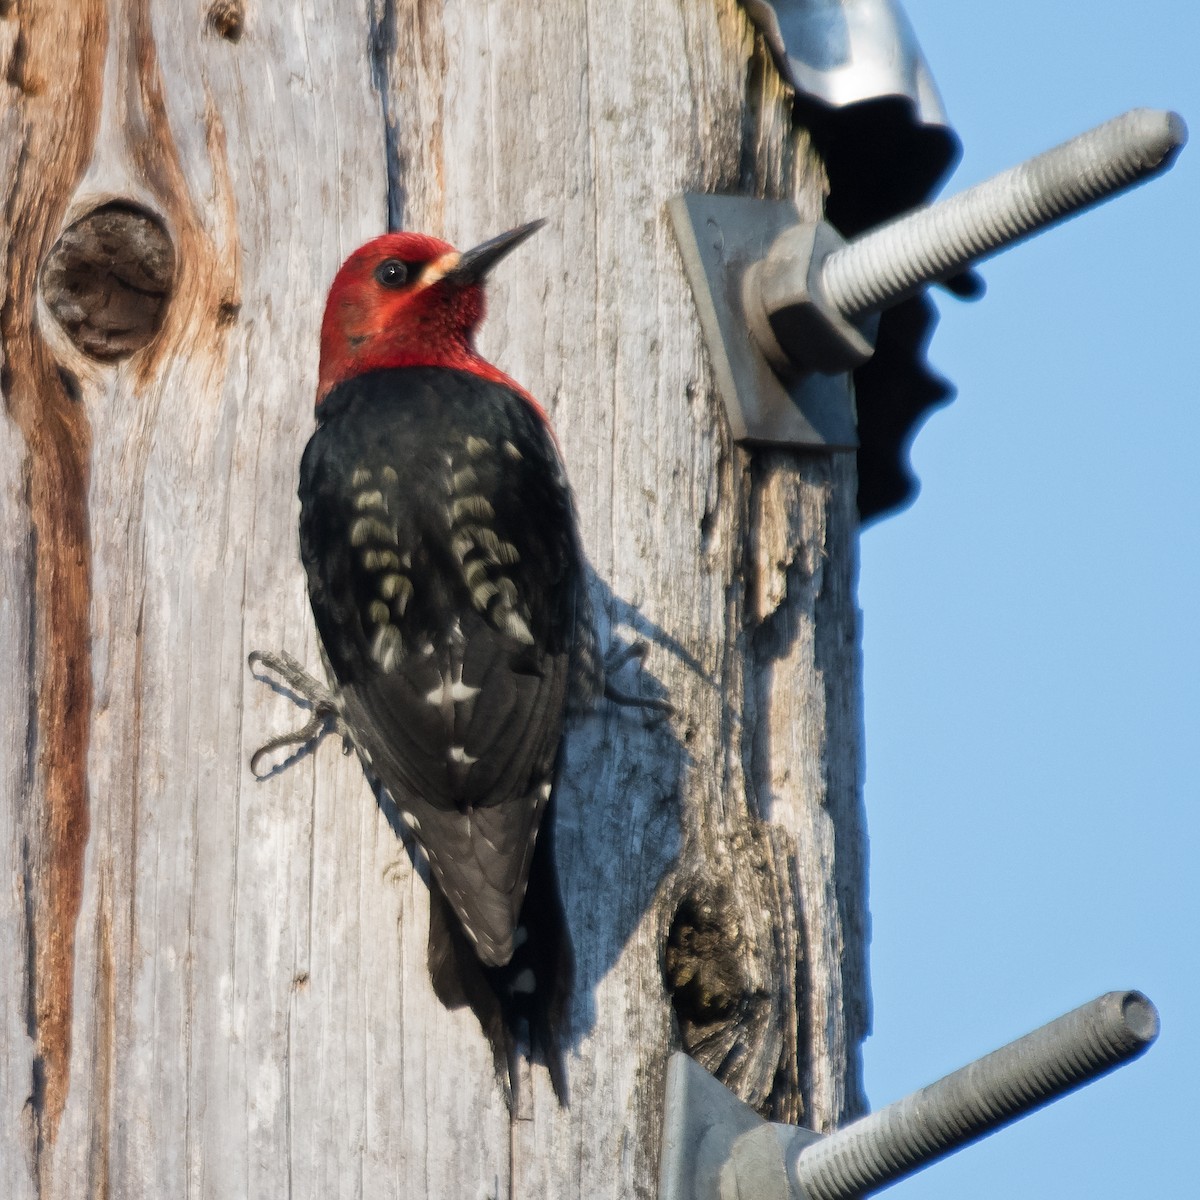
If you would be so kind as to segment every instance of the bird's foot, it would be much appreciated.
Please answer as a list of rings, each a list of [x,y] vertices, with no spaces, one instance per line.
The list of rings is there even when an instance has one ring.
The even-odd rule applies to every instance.
[[[350,754],[351,746],[348,728],[343,720],[337,700],[329,688],[309,673],[293,658],[285,652],[252,651],[248,657],[248,664],[255,677],[276,691],[289,696],[297,705],[310,709],[312,714],[307,723],[297,730],[271,738],[252,754],[249,765],[256,778],[263,779],[281,770],[316,747],[328,733],[337,733],[343,738],[343,753]],[[265,771],[259,770],[262,761],[283,747],[296,747],[295,751]],[[277,680],[256,671],[260,667],[275,674]]]
[[[665,717],[674,714],[674,707],[666,700],[627,693],[615,687],[611,682],[611,678],[633,659],[644,660],[649,648],[648,643],[639,639],[615,651],[606,658],[604,666],[605,672],[604,697],[611,702],[624,707],[633,707],[660,713]]]

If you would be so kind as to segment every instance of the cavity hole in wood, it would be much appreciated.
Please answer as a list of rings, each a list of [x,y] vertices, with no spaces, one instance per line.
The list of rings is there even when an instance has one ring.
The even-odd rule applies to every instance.
[[[207,25],[212,32],[228,41],[235,43],[239,41],[244,31],[244,7],[240,0],[214,0],[207,12]]]
[[[176,279],[176,253],[165,227],[154,215],[132,204],[110,203],[93,210],[64,230],[44,262],[40,286],[47,306],[73,343],[85,354],[104,363],[126,358],[150,343],[161,328]]]
[[[679,1021],[685,1047],[707,1027],[725,1021],[740,1008],[743,990],[736,944],[736,936],[727,907],[719,898],[690,895],[679,904],[669,929],[664,957],[664,977],[667,990]]]

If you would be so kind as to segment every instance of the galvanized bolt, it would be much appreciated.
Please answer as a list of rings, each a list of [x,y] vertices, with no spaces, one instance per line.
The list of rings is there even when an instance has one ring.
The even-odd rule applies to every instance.
[[[1186,124],[1177,113],[1136,108],[963,192],[866,233],[825,259],[820,281],[826,299],[850,320],[892,306],[930,283],[949,278],[974,263],[1149,178],[1167,168],[1187,139]]]
[[[1153,1004],[1141,992],[1110,992],[921,1090],[842,1129],[824,1139],[798,1148],[788,1165],[791,1187],[806,1200],[845,1200],[865,1196],[1103,1074],[1143,1052],[1156,1038],[1160,1024]]]
[[[811,226],[790,228],[773,244],[766,258],[750,267],[743,285],[745,310],[755,339],[776,370],[841,372],[862,364],[873,350],[873,332],[864,319],[911,296],[929,284],[952,277],[978,261],[1167,169],[1187,139],[1183,118],[1171,112],[1135,109],[951,198],[917,210],[844,243],[832,230],[815,237]]]

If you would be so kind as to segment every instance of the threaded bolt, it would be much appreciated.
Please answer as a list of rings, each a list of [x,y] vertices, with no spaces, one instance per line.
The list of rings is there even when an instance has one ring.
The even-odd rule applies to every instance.
[[[892,1105],[870,1115],[801,1150],[789,1166],[793,1186],[805,1200],[850,1200],[870,1193],[1094,1079],[1143,1052],[1156,1038],[1160,1024],[1153,1004],[1138,991],[1108,993]]]
[[[1185,122],[1176,113],[1137,108],[955,196],[909,214],[869,232],[828,255],[821,269],[820,287],[824,300],[850,321],[894,305],[930,284],[953,276],[978,261],[1167,169],[1188,138]]]

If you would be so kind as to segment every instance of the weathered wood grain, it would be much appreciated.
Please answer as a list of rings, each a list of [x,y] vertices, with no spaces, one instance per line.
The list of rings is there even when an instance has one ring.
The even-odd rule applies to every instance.
[[[655,1191],[663,1068],[680,1040],[763,1112],[828,1127],[862,1106],[857,1050],[867,1022],[853,459],[749,454],[730,444],[664,205],[680,189],[792,195],[817,212],[822,174],[735,0],[373,1],[365,11],[329,0],[181,5],[172,0],[16,1],[0,10],[9,85],[0,120],[6,278],[3,304],[6,422],[0,430],[0,667],[15,684],[0,700],[0,965],[0,1191],[25,1196],[650,1197]],[[250,648],[281,648],[318,662],[296,549],[295,471],[310,425],[320,307],[337,262],[390,217],[465,245],[540,215],[549,226],[497,273],[481,347],[547,403],[576,489],[604,636],[651,643],[640,686],[669,693],[678,713],[667,723],[604,707],[571,731],[561,800],[557,857],[579,962],[566,1110],[536,1064],[510,1121],[474,1018],[439,1007],[425,972],[426,884],[375,805],[357,766],[330,744],[261,784],[246,769],[250,751],[296,715],[244,669]],[[139,205],[171,235],[179,278],[154,341],[116,363],[89,356],[34,302],[38,269],[62,230],[98,205]],[[84,678],[78,704],[55,716],[55,680]],[[61,460],[77,464],[75,490],[50,483]],[[71,621],[51,618],[60,598],[76,598]]]
[[[19,841],[12,847],[21,869],[12,876],[24,919],[22,980],[31,1050],[27,1152],[40,1174],[42,1149],[54,1138],[65,1101],[72,1053],[72,971],[90,817],[85,784],[92,680],[87,632],[92,568],[87,508],[92,433],[69,374],[61,372],[35,328],[34,309],[40,262],[57,233],[54,224],[87,157],[96,119],[79,92],[97,86],[104,41],[100,5],[86,2],[76,7],[71,29],[56,37],[48,22],[23,21],[23,9],[10,7],[5,33],[7,125],[12,156],[4,194],[6,246],[5,296],[0,307],[0,335],[4,344],[3,388],[8,412],[25,446],[22,462],[23,504],[14,514],[14,527],[25,535],[16,548],[15,566],[25,577],[16,596],[21,639],[28,639],[26,667],[15,675],[16,735],[23,747],[22,791],[37,790],[37,805],[20,809]]]

